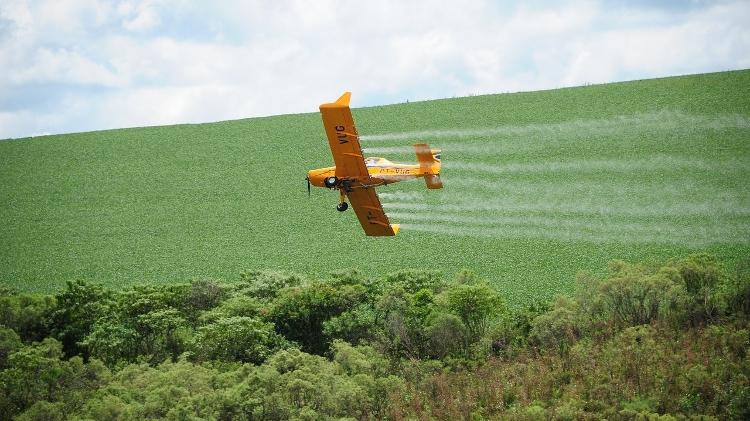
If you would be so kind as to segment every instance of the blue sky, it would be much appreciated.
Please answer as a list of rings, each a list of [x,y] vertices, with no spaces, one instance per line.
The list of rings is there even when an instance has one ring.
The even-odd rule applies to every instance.
[[[524,91],[674,75],[750,68],[750,1],[613,2],[607,1],[519,2],[495,1],[271,1],[221,0],[206,2],[179,0],[108,1],[90,0],[0,0],[0,139],[137,126],[203,122],[288,113],[315,112],[320,103],[333,100],[344,90],[353,91],[353,107],[478,94]]]

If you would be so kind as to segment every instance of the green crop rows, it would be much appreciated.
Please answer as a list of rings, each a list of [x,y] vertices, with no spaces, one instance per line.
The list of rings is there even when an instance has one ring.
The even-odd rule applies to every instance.
[[[408,145],[422,140],[443,148],[445,189],[427,192],[422,182],[399,183],[379,190],[393,222],[405,224],[397,238],[365,238],[353,212],[336,213],[337,194],[316,188],[308,199],[304,177],[308,169],[332,165],[319,114],[290,115],[206,124],[128,129],[0,141],[0,282],[28,291],[54,291],[69,279],[82,278],[119,286],[146,281],[164,283],[208,277],[232,281],[245,269],[281,269],[320,277],[333,270],[354,267],[373,277],[404,268],[432,268],[451,276],[466,267],[491,280],[513,304],[571,291],[577,271],[600,272],[611,259],[657,260],[705,250],[733,264],[747,259],[750,248],[750,70],[525,93],[473,97],[355,109],[354,114],[365,150],[400,161],[414,161]],[[340,94],[332,91],[330,98],[311,98],[311,108]]]

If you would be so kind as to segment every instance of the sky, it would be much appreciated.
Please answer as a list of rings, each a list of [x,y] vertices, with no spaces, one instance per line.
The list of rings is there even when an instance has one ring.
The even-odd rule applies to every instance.
[[[279,1],[227,0],[203,1],[173,0],[111,1],[91,0],[0,0],[0,139],[129,127],[206,122],[291,113],[317,112],[319,104],[334,100],[344,91],[353,91],[352,108],[460,96],[526,91],[658,77],[750,68],[750,1],[527,1],[519,2],[480,0]]]

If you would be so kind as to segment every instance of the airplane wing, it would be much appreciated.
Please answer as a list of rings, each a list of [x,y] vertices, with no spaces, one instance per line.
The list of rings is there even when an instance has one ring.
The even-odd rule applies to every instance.
[[[349,105],[351,93],[346,91],[335,103],[320,104],[320,110],[331,150],[336,167],[335,174],[337,178],[369,178],[369,174],[365,164],[358,137]]]
[[[399,230],[399,225],[395,224],[391,225],[384,211],[374,188],[356,188],[346,194],[367,236],[394,236]]]

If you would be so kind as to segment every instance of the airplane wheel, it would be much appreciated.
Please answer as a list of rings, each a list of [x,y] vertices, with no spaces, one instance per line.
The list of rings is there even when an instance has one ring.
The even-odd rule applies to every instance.
[[[328,177],[324,179],[324,185],[328,188],[332,188],[335,186],[337,179],[336,177]]]
[[[342,202],[336,206],[336,208],[339,212],[343,212],[347,210],[348,209],[348,205],[346,202]]]

